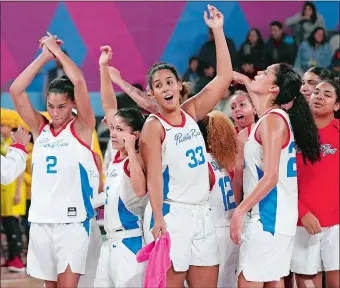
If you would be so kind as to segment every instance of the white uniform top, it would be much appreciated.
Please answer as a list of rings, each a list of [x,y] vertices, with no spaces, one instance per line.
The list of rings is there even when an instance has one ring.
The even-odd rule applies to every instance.
[[[289,129],[289,141],[282,147],[279,165],[279,175],[277,185],[256,205],[248,213],[246,217],[246,222],[253,222],[260,220],[263,226],[263,230],[273,234],[277,233],[289,236],[294,236],[296,229],[298,214],[298,195],[296,169],[296,154],[294,138],[289,117],[287,113],[280,109],[271,109],[266,115],[271,114],[276,114],[281,116],[285,121]],[[262,146],[255,137],[256,131],[265,116],[264,114],[258,121],[253,128],[245,144],[244,151],[245,165],[243,177],[243,182],[244,198],[246,198],[252,193],[255,186],[264,175],[263,150]]]
[[[136,229],[142,229],[142,224],[145,208],[148,201],[148,196],[141,197],[137,197],[133,189],[132,182],[127,168],[129,161],[128,157],[118,161],[119,155],[119,150],[115,156],[113,161],[110,164],[107,171],[105,184],[106,198],[104,209],[104,227],[106,232],[108,233],[123,229],[125,230]]]
[[[32,160],[32,171],[31,206],[29,212],[29,221],[39,223],[61,223],[82,222],[87,219],[92,218],[94,214],[90,200],[93,195],[93,190],[98,190],[99,180],[99,175],[95,160],[94,154],[89,147],[76,136],[73,125],[74,120],[71,120],[62,131],[56,134],[50,124],[45,125],[36,139],[33,147]]]
[[[182,118],[182,123],[179,125],[171,125],[159,115],[152,114],[148,117],[154,117],[159,120],[164,129],[165,137],[162,143],[162,152],[163,190],[163,194],[164,200],[168,200],[185,203],[194,204],[204,203],[208,201],[209,195],[209,174],[205,143],[198,126],[195,120],[185,112],[181,110]]]
[[[4,185],[10,184],[12,182],[21,174],[23,173],[26,167],[26,165],[27,153],[23,149],[17,148],[21,146],[23,145],[18,144],[17,143],[18,147],[15,147],[15,145],[10,147],[6,157],[1,155],[1,184]]]
[[[215,178],[215,182],[210,193],[209,203],[211,208],[211,213],[213,221],[216,227],[223,227],[230,226],[231,219],[233,211],[236,207],[233,191],[232,192],[231,180],[228,174],[218,163],[212,156],[209,152],[206,157],[211,165]]]

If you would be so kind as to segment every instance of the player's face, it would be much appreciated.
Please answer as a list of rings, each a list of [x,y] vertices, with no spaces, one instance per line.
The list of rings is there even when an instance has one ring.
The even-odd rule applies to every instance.
[[[300,91],[305,97],[307,101],[308,103],[309,101],[311,96],[316,86],[320,81],[321,80],[319,76],[311,72],[306,72],[303,77],[302,81],[302,85],[300,89]]]
[[[117,115],[116,115],[109,128],[110,130],[110,134],[112,145],[112,147],[116,150],[124,150],[125,146],[124,144],[123,135],[127,133],[133,134],[132,128],[129,126],[123,118]]]
[[[232,117],[237,126],[241,129],[243,129],[249,126],[254,123],[254,120],[255,110],[248,98],[247,95],[241,94],[234,96],[234,97],[231,102],[231,109]]]
[[[49,115],[50,115],[53,125],[61,126],[71,119],[72,115],[72,109],[74,106],[74,102],[69,98],[68,97],[66,93],[59,93],[49,92],[47,98],[47,110]]]
[[[336,111],[339,109],[339,102],[336,102],[337,96],[336,97],[336,92],[334,88],[331,84],[323,82],[319,84],[318,84],[315,89],[310,98],[310,102],[309,102],[311,110],[313,114],[314,115],[318,117],[325,117],[331,115]]]
[[[180,91],[182,88],[181,82],[177,80],[174,74],[170,70],[164,69],[158,71],[153,75],[152,80],[152,92],[151,90],[152,95],[163,110],[172,111],[179,107]]]
[[[259,95],[266,95],[272,91],[276,86],[274,83],[276,79],[276,73],[277,65],[279,64],[273,64],[263,71],[259,71],[252,82],[251,83],[251,91]]]
[[[1,136],[5,138],[6,138],[10,137],[12,130],[12,128],[11,127],[7,125],[1,124]]]

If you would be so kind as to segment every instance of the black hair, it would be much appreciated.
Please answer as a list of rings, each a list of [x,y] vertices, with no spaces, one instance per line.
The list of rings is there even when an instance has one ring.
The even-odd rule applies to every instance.
[[[47,93],[51,92],[63,94],[64,93],[66,93],[68,98],[74,101],[74,86],[70,79],[69,79],[67,75],[64,75],[60,77],[53,80],[49,85]]]
[[[206,123],[203,121],[207,119],[202,119],[197,121],[197,124],[203,137],[205,144],[205,146],[208,148],[209,147],[208,142],[208,132],[207,127],[208,123]]]
[[[276,26],[280,29],[282,30],[283,28],[283,26],[281,22],[277,21],[272,21],[270,24],[270,26]]]
[[[306,157],[312,164],[320,160],[320,146],[317,127],[314,120],[312,113],[304,96],[300,93],[301,81],[300,75],[287,65],[285,64],[279,64],[276,73],[276,79],[275,83],[279,88],[279,92],[274,101],[274,104],[281,105],[286,104],[293,101],[293,106],[288,111],[295,140],[296,147],[302,154],[304,163],[306,163]]]
[[[336,80],[328,79],[324,79],[326,80],[323,80],[319,83],[327,83],[329,84],[335,89],[336,99],[335,103],[340,103],[340,81]],[[340,119],[340,109],[338,109],[338,110],[334,112],[334,116],[336,119]]]
[[[195,61],[195,60],[199,62],[199,58],[196,56],[192,56],[193,57],[190,57],[189,61],[189,65],[193,62],[191,61]]]
[[[126,123],[129,127],[131,127],[133,132],[139,131],[139,133],[142,129],[146,119],[142,112],[138,109],[134,108],[121,108],[123,109],[119,109],[115,115],[120,117],[123,118]],[[136,149],[137,151],[139,146],[138,143],[140,141],[136,141]]]
[[[312,9],[311,22],[314,24],[315,23],[317,19],[317,15],[316,8],[313,2],[309,1],[306,1],[304,4],[301,14],[303,17],[304,15],[304,11],[307,6],[311,8]]]
[[[148,79],[148,84],[151,90],[153,90],[152,85],[152,78],[154,74],[158,71],[163,70],[169,70],[174,74],[177,81],[180,81],[177,70],[176,69],[173,65],[163,62],[158,62],[160,63],[155,63],[148,71],[148,75],[147,73]]]
[[[325,29],[322,27],[319,26],[317,27],[312,31],[307,39],[307,41],[311,47],[315,47],[316,43],[315,38],[315,34],[316,34],[318,30],[323,30],[324,38],[320,44],[322,45],[326,43],[327,41],[327,37]]]
[[[305,72],[310,72],[315,74],[320,77],[321,80],[327,79],[331,79],[332,77],[331,71],[329,69],[321,67],[311,67]]]
[[[257,47],[262,48],[264,45],[264,41],[261,33],[259,29],[257,28],[251,28],[248,32],[246,38],[244,42],[244,46],[246,44],[250,44],[249,37],[250,33],[253,31],[255,31],[257,35],[258,39],[255,45],[255,47]]]

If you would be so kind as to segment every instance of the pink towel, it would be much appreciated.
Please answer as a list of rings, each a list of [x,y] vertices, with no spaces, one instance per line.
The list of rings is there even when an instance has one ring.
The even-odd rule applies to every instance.
[[[157,240],[150,243],[144,247],[137,253],[136,257],[138,263],[144,262],[148,260],[147,266],[145,272],[143,287],[146,288],[166,288],[166,274],[171,266],[170,251],[171,241],[168,232],[164,233],[166,234],[160,236]]]

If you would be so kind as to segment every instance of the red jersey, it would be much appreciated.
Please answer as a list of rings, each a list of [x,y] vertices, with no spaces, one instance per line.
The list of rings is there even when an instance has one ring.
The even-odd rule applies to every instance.
[[[340,128],[338,119],[333,119],[326,127],[319,129],[321,161],[312,165],[309,161],[305,166],[301,153],[296,153],[299,206],[299,217],[298,226],[302,226],[300,219],[308,212],[310,212],[319,220],[321,227],[327,227],[339,224],[339,136]]]

